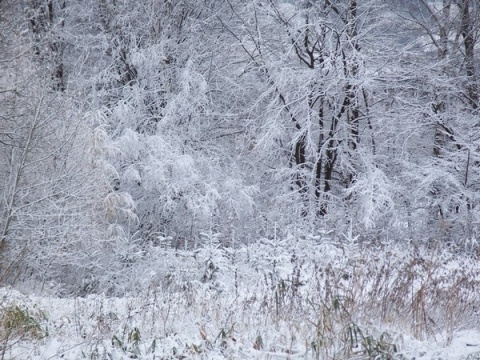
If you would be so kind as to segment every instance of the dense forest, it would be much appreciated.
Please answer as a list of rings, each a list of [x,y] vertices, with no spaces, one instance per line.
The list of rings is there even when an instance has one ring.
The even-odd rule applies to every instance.
[[[163,358],[188,358],[214,351],[238,359],[239,344],[251,343],[248,358],[260,358],[261,351],[311,354],[312,358],[341,359],[361,353],[369,358],[388,359],[398,350],[392,337],[369,337],[360,323],[372,331],[371,320],[398,325],[401,331],[423,340],[439,331],[450,344],[456,331],[477,320],[475,287],[479,280],[477,236],[480,222],[480,2],[471,0],[0,0],[0,288],[65,298],[101,295],[118,299],[143,293],[148,301],[136,313],[151,314],[151,347],[140,348],[141,325],[131,323],[133,305],[126,306],[123,337],[114,332],[105,344],[103,358],[98,353],[100,325],[75,330],[80,342],[97,339],[89,358],[114,359],[113,351]],[[0,357],[34,358],[5,345],[15,335],[31,338],[43,333],[41,320],[21,309],[0,305]],[[204,314],[215,310],[222,325],[199,325],[194,342],[170,338],[190,321],[169,315],[185,313],[195,310],[192,321],[202,324]],[[115,321],[98,303],[93,311],[113,328]],[[276,346],[289,323],[291,350]],[[87,305],[75,302],[76,316],[92,320]],[[10,316],[30,324],[19,333]],[[154,345],[160,338],[176,345],[163,345],[161,355]],[[295,317],[308,319],[295,324]]]
[[[0,225],[4,282],[30,276],[77,285],[86,276],[95,277],[107,267],[113,272],[141,260],[152,247],[163,246],[195,250],[213,235],[222,246],[251,243],[261,238],[329,234],[330,238],[342,239],[348,233],[362,243],[389,241],[426,246],[439,243],[458,248],[475,244],[479,219],[480,126],[478,73],[480,24],[480,5],[474,0],[370,0],[292,1],[156,0],[134,1],[102,0],[5,0],[1,1]]]

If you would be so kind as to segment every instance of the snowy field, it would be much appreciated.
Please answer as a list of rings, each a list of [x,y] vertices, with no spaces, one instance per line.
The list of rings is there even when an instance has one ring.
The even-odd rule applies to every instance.
[[[375,248],[362,249],[354,244],[335,245],[327,243],[315,244],[315,239],[300,242],[268,240],[236,250],[215,246],[195,252],[186,252],[158,249],[156,270],[145,274],[136,291],[121,297],[109,297],[104,294],[73,298],[61,298],[45,294],[41,296],[9,288],[0,288],[1,318],[0,338],[2,359],[314,359],[480,359],[480,333],[478,313],[478,264],[472,259],[436,251],[424,252]]]

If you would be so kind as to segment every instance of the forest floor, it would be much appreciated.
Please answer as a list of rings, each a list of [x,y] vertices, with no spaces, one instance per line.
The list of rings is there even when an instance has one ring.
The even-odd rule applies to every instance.
[[[144,287],[120,297],[113,297],[102,294],[63,298],[4,287],[0,289],[0,359],[305,359],[424,359],[449,360],[480,359],[480,344],[478,275],[480,267],[472,256],[454,254],[444,251],[412,251],[389,248],[364,249],[360,252],[355,244],[272,242],[265,241],[236,250],[214,246],[195,253],[163,250],[165,268],[145,275]]]

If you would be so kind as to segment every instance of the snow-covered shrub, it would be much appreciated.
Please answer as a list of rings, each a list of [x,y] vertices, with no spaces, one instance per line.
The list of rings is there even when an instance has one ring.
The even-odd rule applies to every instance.
[[[130,267],[132,282],[126,274],[121,276],[125,280],[122,298],[92,295],[83,298],[49,298],[20,296],[16,291],[3,290],[6,308],[14,306],[31,309],[34,304],[48,314],[48,319],[40,320],[41,328],[49,330],[40,343],[26,338],[21,340],[23,354],[48,352],[52,356],[60,352],[66,356],[134,356],[145,359],[156,357],[229,357],[268,358],[271,354],[309,359],[366,358],[393,359],[397,357],[411,359],[422,353],[428,359],[445,354],[460,354],[448,359],[462,359],[477,348],[459,345],[459,339],[472,345],[480,335],[471,331],[478,321],[477,315],[479,267],[475,257],[459,256],[448,251],[395,246],[361,245],[351,241],[335,242],[313,236],[303,240],[264,239],[249,246],[233,249],[220,245],[217,234],[206,232],[207,240],[213,245],[195,253],[168,247],[154,247],[143,256],[148,265],[137,260]],[[205,272],[205,264],[216,264],[213,273]],[[18,355],[19,347],[10,347],[7,354]]]

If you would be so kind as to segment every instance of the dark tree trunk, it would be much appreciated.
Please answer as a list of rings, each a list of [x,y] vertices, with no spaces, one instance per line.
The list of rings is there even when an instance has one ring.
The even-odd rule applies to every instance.
[[[468,84],[468,101],[474,110],[478,108],[479,104],[478,86],[476,76],[474,51],[476,40],[473,33],[474,31],[472,22],[473,22],[470,9],[470,0],[463,0],[460,5],[461,7],[462,18],[461,23],[461,30],[465,52],[465,65]]]

